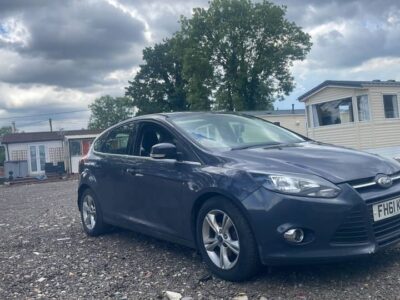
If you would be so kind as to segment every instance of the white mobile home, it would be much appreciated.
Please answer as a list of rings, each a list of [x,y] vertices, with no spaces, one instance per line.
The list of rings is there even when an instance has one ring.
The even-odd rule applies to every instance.
[[[305,136],[307,134],[305,116],[305,109],[296,109],[292,108],[292,109],[279,110],[267,111],[262,111],[250,112],[249,114],[262,118],[283,127],[298,133]]]
[[[377,80],[369,81],[336,81],[328,80],[307,92],[297,99],[304,103],[306,108],[307,132],[308,137],[320,141],[368,151],[390,157],[400,157],[400,82],[392,80],[384,81]]]

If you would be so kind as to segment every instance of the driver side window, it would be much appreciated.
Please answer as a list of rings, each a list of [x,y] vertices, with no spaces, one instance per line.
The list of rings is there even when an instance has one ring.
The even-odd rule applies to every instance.
[[[135,147],[135,155],[146,157],[150,157],[151,149],[153,146],[159,143],[170,143],[176,146],[179,160],[188,161],[198,161],[188,151],[179,139],[176,138],[173,134],[163,127],[155,123],[149,122],[143,122],[141,127],[140,134],[138,137],[136,146]]]
[[[162,127],[156,124],[150,123],[145,123],[142,127],[140,136],[139,137],[139,146],[138,148],[139,156],[149,157],[151,152],[151,148],[155,145],[161,143],[169,143],[177,145],[176,139],[166,130]]]

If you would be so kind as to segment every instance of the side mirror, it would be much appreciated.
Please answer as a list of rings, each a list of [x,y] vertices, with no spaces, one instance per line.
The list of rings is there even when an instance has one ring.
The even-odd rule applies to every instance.
[[[177,151],[176,146],[170,143],[160,143],[153,146],[152,145],[150,156],[151,157],[155,159],[177,159]]]

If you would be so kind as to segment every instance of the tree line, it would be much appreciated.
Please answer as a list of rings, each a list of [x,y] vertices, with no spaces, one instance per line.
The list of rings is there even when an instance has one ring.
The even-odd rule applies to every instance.
[[[312,45],[310,36],[294,23],[286,19],[286,7],[276,5],[266,0],[255,3],[249,0],[212,0],[207,8],[194,8],[191,18],[181,17],[179,30],[167,39],[143,50],[143,63],[134,77],[126,88],[125,97],[117,98],[106,96],[97,99],[90,107],[92,112],[89,128],[105,128],[134,114],[138,115],[161,112],[222,110],[227,111],[260,110],[273,109],[273,102],[282,99],[294,89],[294,80],[290,70],[294,61],[304,60]]]

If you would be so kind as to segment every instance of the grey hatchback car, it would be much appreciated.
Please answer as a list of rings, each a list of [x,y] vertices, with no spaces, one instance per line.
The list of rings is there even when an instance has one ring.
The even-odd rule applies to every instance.
[[[367,153],[317,142],[265,121],[251,116],[223,113],[171,113],[136,117],[109,128],[96,139],[87,156],[81,160],[78,204],[84,229],[89,235],[96,236],[106,231],[109,226],[119,226],[198,249],[210,270],[223,279],[235,281],[244,280],[255,274],[260,265],[325,262],[370,255],[400,241],[400,166],[398,162]]]

